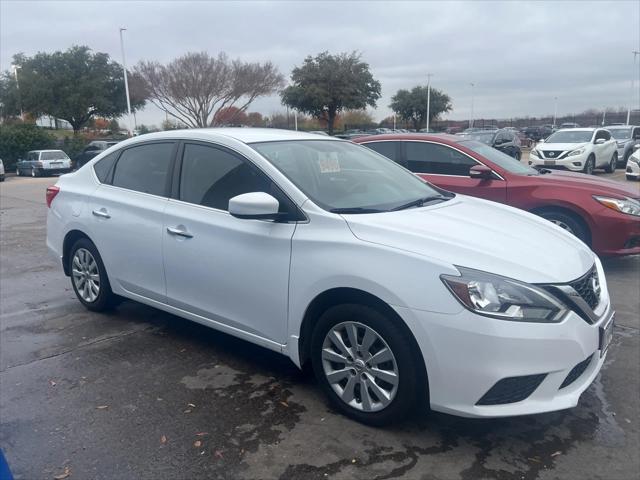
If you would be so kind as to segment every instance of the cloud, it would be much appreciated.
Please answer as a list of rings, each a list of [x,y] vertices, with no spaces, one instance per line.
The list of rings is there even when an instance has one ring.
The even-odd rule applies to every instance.
[[[426,83],[426,73],[433,73],[432,84],[448,93],[454,101],[450,118],[468,118],[471,102],[471,81],[474,85],[476,116],[507,118],[513,116],[550,114],[553,110],[554,97],[558,97],[559,114],[594,108],[627,106],[631,99],[631,79],[634,74],[632,50],[640,50],[640,2],[348,2],[149,2],[51,2],[0,2],[0,68],[9,68],[12,54],[63,49],[81,43],[121,61],[118,28],[124,25],[128,64],[144,59],[167,61],[188,51],[226,52],[231,56],[253,61],[272,60],[286,75],[309,54],[358,50],[382,85],[383,96],[374,115],[379,119],[389,114],[390,97],[399,89]],[[278,96],[257,100],[251,109],[268,113],[282,109]],[[150,107],[138,115],[138,122],[159,123],[164,117],[157,109]],[[633,108],[640,108],[637,92]]]

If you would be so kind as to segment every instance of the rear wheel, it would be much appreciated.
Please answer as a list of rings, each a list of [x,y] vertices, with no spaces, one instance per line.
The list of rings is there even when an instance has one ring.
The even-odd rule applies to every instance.
[[[116,296],[112,293],[104,265],[98,252],[94,244],[86,238],[81,238],[72,246],[69,257],[69,270],[73,289],[81,303],[88,309],[94,311],[102,311],[106,310],[115,304]]]
[[[594,173],[593,172],[595,167],[595,158],[592,154],[591,156],[589,156],[583,168],[583,173],[590,175]]]
[[[38,177],[39,175],[39,173],[37,169],[32,167],[31,172],[31,176],[34,177]]]
[[[411,346],[413,341],[406,332],[395,323],[395,319],[388,318],[373,308],[354,304],[344,304],[329,308],[320,318],[313,333],[311,347],[312,362],[315,374],[322,388],[337,409],[355,420],[372,425],[382,425],[397,421],[413,410],[420,396],[418,392],[425,392],[426,380],[421,369],[422,361]],[[426,394],[422,398],[426,403]]]
[[[615,172],[617,166],[618,160],[617,152],[614,152],[610,161],[605,167],[604,169],[606,173],[611,173]]]
[[[575,218],[571,215],[560,211],[547,211],[539,213],[541,217],[557,225],[578,238],[586,244],[589,242],[589,236],[587,231],[580,221]]]

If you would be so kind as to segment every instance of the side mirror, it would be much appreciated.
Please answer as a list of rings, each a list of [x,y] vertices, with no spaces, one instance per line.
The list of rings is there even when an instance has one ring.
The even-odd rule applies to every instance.
[[[231,215],[238,218],[244,219],[276,220],[282,215],[279,212],[279,201],[272,196],[264,192],[252,192],[235,196],[229,200],[228,210]]]
[[[599,145],[601,145],[605,143],[607,141],[603,138],[600,138],[595,140],[594,144]]]
[[[638,144],[637,144],[633,146],[633,150],[637,150],[640,149],[640,143]]]
[[[484,165],[476,165],[471,167],[469,173],[469,177],[476,179],[490,179],[492,176],[492,169]]]

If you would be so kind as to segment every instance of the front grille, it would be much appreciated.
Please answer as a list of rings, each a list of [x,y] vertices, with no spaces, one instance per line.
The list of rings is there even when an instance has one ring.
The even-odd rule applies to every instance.
[[[589,306],[592,310],[596,308],[600,300],[600,287],[598,273],[595,264],[584,276],[570,283],[570,285]]]
[[[563,382],[559,388],[560,389],[567,387],[581,376],[587,368],[592,360],[593,354],[591,356],[579,363],[572,369]]]
[[[563,151],[543,151],[543,154],[545,158],[553,159],[557,159],[558,158],[562,155]]]
[[[500,380],[483,395],[476,405],[498,405],[514,403],[521,401],[529,397],[542,382],[545,378],[547,374],[532,375],[506,378]]]

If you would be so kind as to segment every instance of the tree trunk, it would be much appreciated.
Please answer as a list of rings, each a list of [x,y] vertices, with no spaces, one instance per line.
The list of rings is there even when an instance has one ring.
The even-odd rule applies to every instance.
[[[327,127],[329,135],[333,135],[333,129],[336,115],[336,111],[330,109],[328,112],[328,123]]]

